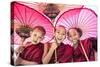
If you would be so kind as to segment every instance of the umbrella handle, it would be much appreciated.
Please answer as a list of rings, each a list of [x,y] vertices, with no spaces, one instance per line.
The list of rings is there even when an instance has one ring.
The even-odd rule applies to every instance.
[[[55,48],[55,61],[57,64],[57,52]],[[54,38],[57,44],[58,46],[58,43],[56,39],[57,38]]]
[[[16,61],[20,56],[21,52],[19,52],[16,57],[17,57],[15,61],[14,62],[15,66],[16,65]],[[23,50],[22,51],[23,53]]]
[[[22,38],[21,40],[21,44],[19,45],[23,45],[23,43],[25,40],[25,38]],[[17,60],[18,58],[21,53],[19,52],[17,55]],[[15,59],[14,64],[16,64],[16,60]],[[22,51],[23,51],[23,50],[22,49]]]
[[[21,44],[19,45],[23,45],[23,43],[25,40],[25,38],[21,39]],[[20,51],[17,55],[17,59],[19,57],[20,53]]]
[[[25,40],[25,38],[21,38],[21,42],[20,45],[23,45],[23,43]]]
[[[84,48],[82,43],[80,41],[81,46],[85,56],[86,60],[89,61],[89,59]]]
[[[57,62],[57,53],[55,49],[55,62]]]

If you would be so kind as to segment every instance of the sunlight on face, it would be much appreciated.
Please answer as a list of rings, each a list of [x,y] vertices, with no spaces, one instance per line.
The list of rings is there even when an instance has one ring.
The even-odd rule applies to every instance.
[[[42,32],[43,31],[37,30],[39,29],[34,29],[32,33],[31,34],[31,39],[33,44],[37,44],[42,40],[44,36]]]
[[[68,38],[73,44],[77,44],[80,38],[79,33],[79,31],[78,33],[76,29],[71,29],[67,32],[69,33]]]
[[[64,27],[60,26],[58,27],[56,27],[55,36],[56,39],[58,43],[60,43],[65,39],[66,35],[66,31]]]

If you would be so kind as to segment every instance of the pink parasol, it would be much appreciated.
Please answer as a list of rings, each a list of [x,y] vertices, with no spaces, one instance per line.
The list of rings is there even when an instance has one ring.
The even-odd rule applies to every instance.
[[[58,19],[56,22],[56,26],[57,26],[61,25],[65,27],[66,29],[67,30],[74,27],[79,28],[82,30],[83,34],[81,38],[79,39],[83,40],[90,37],[97,37],[97,17],[96,13],[92,10],[87,8],[75,8],[77,9],[72,9],[63,13]]]
[[[36,10],[41,13],[43,13],[43,11],[45,8],[47,4],[48,3],[36,2],[28,2],[16,1],[19,3],[27,6]]]
[[[50,19],[50,17],[48,17],[46,13],[52,14],[53,13],[53,14],[57,14],[57,18],[55,18],[56,16],[54,17],[55,20],[57,20],[57,19],[63,12],[70,10],[70,9],[74,9],[74,8],[83,8],[83,5],[55,4],[55,3],[45,3],[45,2],[22,2],[22,1],[17,1],[19,3],[23,4],[38,11],[39,12],[47,16],[48,19],[52,20],[52,19]],[[55,8],[53,8],[48,5],[53,4],[55,6]],[[44,11],[47,10],[48,7],[50,8],[48,9],[49,11]],[[55,22],[54,22],[54,25],[55,25]],[[45,12],[47,12],[45,13]],[[50,11],[51,10],[51,11]]]
[[[11,19],[12,20],[14,20],[14,24],[15,23],[20,26],[20,25],[23,26],[28,26],[30,28],[34,28],[36,26],[40,26],[44,27],[45,31],[46,29],[46,34],[44,40],[42,42],[44,43],[49,41],[49,39],[50,41],[53,36],[53,26],[49,20],[43,15],[37,11],[29,7],[19,3],[15,2],[14,1],[11,5],[12,10]],[[20,35],[19,37],[17,33],[16,35],[16,31],[14,31],[14,42],[18,44],[21,38]],[[15,27],[16,29],[16,26]]]

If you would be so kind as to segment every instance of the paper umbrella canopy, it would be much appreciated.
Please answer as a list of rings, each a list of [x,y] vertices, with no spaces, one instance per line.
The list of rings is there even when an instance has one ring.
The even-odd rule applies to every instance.
[[[79,28],[82,30],[82,35],[80,39],[83,40],[87,38],[93,37],[97,37],[97,16],[95,12],[90,9],[86,8],[75,8],[77,9],[72,9],[63,13],[57,20],[56,22],[56,26],[57,26],[61,25],[65,27],[67,31],[71,28],[76,28],[74,27]]]
[[[61,25],[65,27],[68,32],[68,28],[69,29],[74,27],[79,28],[81,29],[83,34],[82,35],[81,40],[91,37],[97,37],[97,17],[96,13],[92,10],[87,8],[75,8],[68,10],[62,13],[62,15],[61,13],[59,17],[56,17],[55,26],[57,26]],[[11,15],[11,20],[14,20],[14,24],[16,24],[14,28],[17,29],[15,28],[21,25],[31,27],[29,28],[34,28],[36,26],[43,26],[45,29],[46,30],[46,34],[44,40],[42,41],[43,43],[46,42],[50,41],[52,39],[53,35],[53,28],[54,30],[53,26],[47,17],[47,16],[44,15],[32,8],[16,2],[13,2],[11,6],[12,9],[11,12],[12,10]],[[20,42],[21,37],[18,34],[18,32],[17,34],[15,30],[14,33],[14,40],[16,43]]]
[[[15,2],[14,1],[11,5],[11,21],[12,19],[15,25],[16,23],[17,27],[16,25],[14,28],[18,27],[19,24],[19,27],[21,26],[25,27],[25,26],[30,28],[34,28],[36,26],[40,26],[44,27],[45,31],[46,29],[46,34],[42,42],[44,43],[49,41],[49,39],[50,41],[53,36],[53,28],[54,30],[53,26],[49,20],[43,15],[37,11],[29,7],[19,3]],[[22,37],[25,36],[26,38],[30,36],[28,36],[29,32],[28,34],[29,31],[27,27],[26,30],[27,28],[27,31],[22,29],[22,31],[26,32],[23,36],[23,33],[19,34],[21,35],[18,34],[19,32],[14,31],[14,42],[18,44],[18,41],[19,43],[22,35]]]

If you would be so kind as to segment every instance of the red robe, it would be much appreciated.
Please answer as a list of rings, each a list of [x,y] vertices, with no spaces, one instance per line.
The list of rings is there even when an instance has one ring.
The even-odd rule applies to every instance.
[[[73,52],[73,48],[69,45],[64,45],[62,42],[57,48],[56,50],[57,54],[56,52],[57,56],[57,62],[62,63],[71,62],[72,60],[73,55],[72,57]],[[54,52],[49,63],[55,63],[55,54]]]
[[[42,62],[42,58],[44,47],[42,43],[41,43],[34,45],[31,43],[29,43],[25,44],[30,46],[25,47],[25,48],[20,55],[21,58],[25,60],[30,61],[37,62],[39,64],[43,63]]]
[[[81,40],[81,42],[83,46],[88,57],[89,61],[94,61],[95,59],[95,55],[94,50],[93,50],[91,41],[88,39],[84,39],[86,40]],[[80,43],[79,43],[77,47],[77,48],[74,49],[73,56],[73,62],[80,62],[87,61],[83,51]]]

